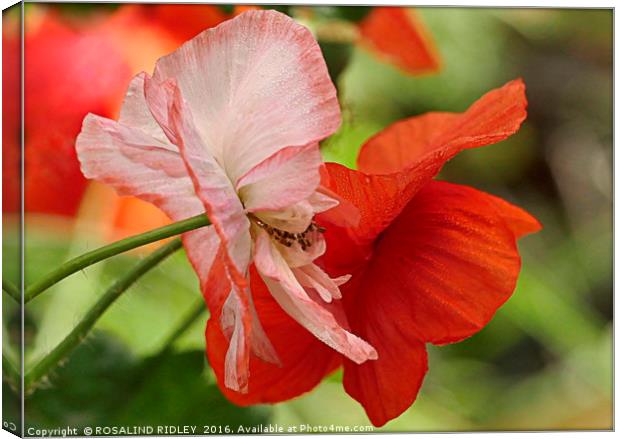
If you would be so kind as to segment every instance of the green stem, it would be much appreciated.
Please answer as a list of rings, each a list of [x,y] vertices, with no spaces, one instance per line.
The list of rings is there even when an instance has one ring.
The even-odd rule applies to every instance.
[[[86,314],[73,330],[48,354],[25,374],[24,385],[27,391],[43,377],[64,358],[73,349],[79,344],[93,327],[100,317],[119,296],[143,275],[168,256],[182,247],[181,239],[175,239],[153,252],[141,261],[130,271],[116,281],[100,298]]]
[[[19,289],[13,284],[9,281],[4,279],[2,279],[2,287],[3,291],[4,291],[16,301],[21,304],[21,295]]]
[[[160,355],[170,350],[174,342],[187,331],[192,324],[206,311],[206,306],[203,299],[198,299],[187,312],[179,321],[176,327],[168,336],[165,340],[159,353]]]
[[[41,293],[61,280],[78,271],[107,258],[150,243],[187,232],[211,224],[208,218],[204,213],[196,216],[134,236],[126,238],[100,248],[91,251],[68,261],[61,265],[53,271],[37,281],[28,286],[25,290],[24,299],[24,304],[33,299]]]

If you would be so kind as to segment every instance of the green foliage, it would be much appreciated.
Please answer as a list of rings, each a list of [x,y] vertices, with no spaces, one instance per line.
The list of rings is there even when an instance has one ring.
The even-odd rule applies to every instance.
[[[88,338],[70,357],[66,365],[55,372],[48,378],[48,387],[38,390],[26,400],[27,426],[52,428],[70,425],[80,428],[84,426],[159,425],[206,425],[227,424],[232,426],[264,424],[269,421],[269,410],[265,407],[241,408],[234,406],[223,397],[215,384],[205,373],[205,351],[169,352],[140,359],[131,354],[118,340],[102,333],[97,333]]]

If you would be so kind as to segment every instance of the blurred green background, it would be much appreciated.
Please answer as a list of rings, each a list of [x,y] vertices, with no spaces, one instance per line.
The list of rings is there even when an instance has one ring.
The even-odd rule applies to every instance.
[[[441,8],[416,8],[442,59],[441,72],[413,77],[379,60],[359,45],[320,40],[337,86],[344,116],[343,128],[323,144],[325,159],[353,166],[359,146],[370,136],[398,119],[430,111],[463,111],[481,95],[517,77],[524,77],[529,103],[528,118],[518,134],[498,145],[464,152],[447,164],[439,177],[502,196],[533,213],[544,225],[543,231],[519,242],[524,264],[516,292],[484,330],[460,344],[429,348],[429,371],[415,405],[379,430],[386,431],[550,430],[561,429],[612,429],[612,10]],[[205,310],[182,336],[167,345],[170,335],[199,299],[198,282],[182,252],[161,264],[121,297],[98,323],[96,331],[25,402],[28,426],[188,424],[252,424],[370,425],[361,407],[344,393],[338,371],[307,395],[273,406],[238,408],[223,400],[204,358]],[[137,253],[115,257],[70,277],[26,306],[26,368],[59,342],[112,281],[145,253]],[[101,245],[87,226],[61,217],[36,214],[26,228],[26,283],[34,281],[64,260]],[[285,10],[313,29],[338,24],[363,8],[334,7],[292,7]],[[4,355],[15,361],[19,334],[10,329],[19,312],[4,295]],[[115,12],[116,5],[59,5],[60,14],[84,20]],[[18,265],[4,259],[4,276],[17,273]],[[16,251],[16,242],[5,234],[4,249]],[[5,380],[4,399],[10,403],[11,391]],[[51,8],[44,5],[28,5],[32,8]]]

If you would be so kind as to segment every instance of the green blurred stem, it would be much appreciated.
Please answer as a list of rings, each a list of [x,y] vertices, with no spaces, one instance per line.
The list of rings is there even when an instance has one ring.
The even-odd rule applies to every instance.
[[[19,290],[15,285],[8,281],[4,279],[2,281],[2,287],[3,291],[4,291],[16,301],[21,304],[21,295]]]
[[[196,216],[134,236],[123,239],[91,251],[66,262],[39,280],[30,285],[25,289],[24,302],[28,302],[53,285],[72,274],[100,261],[141,246],[205,226],[211,224],[208,218],[204,213]]]
[[[206,308],[205,301],[199,298],[191,307],[183,317],[179,321],[175,328],[168,336],[163,343],[159,355],[169,351],[176,340],[183,335],[196,320],[205,312]]]
[[[119,296],[143,275],[167,257],[182,247],[182,240],[178,238],[161,247],[136,264],[134,268],[116,281],[100,298],[97,302],[86,314],[73,330],[48,354],[25,374],[24,383],[26,391],[30,390],[40,379],[44,377],[57,365],[82,341],[101,316]]]

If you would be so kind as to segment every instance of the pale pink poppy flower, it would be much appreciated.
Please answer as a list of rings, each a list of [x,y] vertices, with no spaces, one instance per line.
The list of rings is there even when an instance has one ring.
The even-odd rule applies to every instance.
[[[176,221],[206,212],[213,225],[183,235],[185,250],[196,271],[212,315],[230,340],[225,362],[225,386],[238,391],[247,391],[250,352],[268,362],[279,363],[278,356],[261,326],[253,306],[248,273],[253,262],[277,302],[294,319],[326,344],[357,363],[376,358],[376,350],[349,331],[339,306],[340,286],[348,277],[332,279],[312,261],[325,252],[325,240],[313,220],[315,214],[333,209],[339,201],[319,185],[322,162],[317,143],[334,132],[340,124],[340,112],[335,89],[331,82],[319,47],[309,31],[285,15],[272,11],[250,11],[202,33],[158,61],[152,77],[142,72],[131,81],[118,122],[90,114],[85,119],[76,146],[84,175],[111,185],[122,195],[133,195],[155,204]],[[225,264],[225,276],[215,276],[217,262]]]

